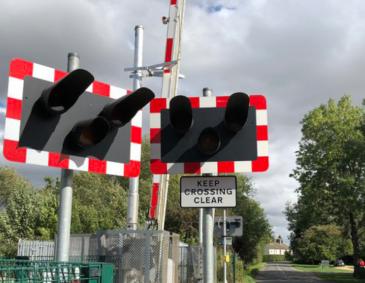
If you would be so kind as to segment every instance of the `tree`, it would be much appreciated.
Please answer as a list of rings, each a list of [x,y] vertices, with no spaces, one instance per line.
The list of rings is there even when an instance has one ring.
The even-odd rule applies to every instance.
[[[31,188],[32,186],[28,181],[19,175],[17,174],[15,170],[7,167],[0,167],[0,209],[6,207],[10,194],[14,191],[25,188]]]
[[[310,263],[317,263],[324,259],[332,261],[343,256],[350,254],[352,251],[348,245],[348,241],[343,238],[341,228],[337,226],[333,225],[320,225],[316,226],[313,226],[306,230],[298,242],[298,250],[303,258],[300,260]]]
[[[238,253],[241,259],[247,264],[257,261],[261,261],[263,252],[264,245],[270,241],[271,237],[271,228],[265,216],[263,209],[259,206],[257,202],[249,198],[244,199],[242,198],[243,201],[241,205],[234,210],[235,215],[241,215],[243,218],[243,230],[244,232],[242,237],[234,238],[233,246],[234,250]]]
[[[73,201],[72,218],[71,233],[93,233],[98,230],[109,229],[120,229],[124,227],[126,223],[127,201],[127,191],[115,180],[103,175],[84,173],[79,173],[74,176],[73,185]]]
[[[243,261],[247,264],[257,261],[261,261],[264,245],[269,242],[272,236],[271,227],[265,215],[264,211],[255,200],[250,197],[253,193],[253,187],[248,178],[239,175],[237,190],[237,204],[236,208],[232,209],[232,215],[243,216],[243,236],[235,238],[233,243],[233,247]]]
[[[326,105],[322,105],[309,112],[302,121],[302,136],[297,154],[297,166],[292,175],[300,184],[299,190],[298,214],[303,216],[302,212],[303,206],[308,211],[312,211],[326,216],[324,222],[332,222],[344,227],[351,236],[353,247],[355,265],[358,261],[360,253],[359,228],[364,222],[365,189],[364,185],[365,169],[365,160],[363,152],[364,140],[363,124],[364,120],[364,112],[362,108],[353,106],[350,97],[344,96],[337,103],[331,99]],[[355,276],[359,270],[355,268]]]
[[[0,170],[0,180],[5,180],[4,176],[10,176],[11,180],[15,180],[12,186],[8,183],[6,198],[6,205],[4,211],[0,212],[0,255],[13,256],[16,254],[17,243],[19,239],[44,240],[50,240],[54,239],[57,228],[57,215],[59,191],[59,181],[49,178],[44,179],[46,183],[43,188],[39,189],[34,188],[26,181],[20,177],[13,171],[8,169],[4,170]],[[93,233],[98,230],[107,229],[115,229],[125,227],[127,194],[125,189],[115,180],[102,175],[83,173],[75,174],[73,181],[73,203],[71,233]]]
[[[7,201],[5,211],[0,214],[0,255],[13,256],[16,254],[17,243],[19,239],[34,239],[45,240],[53,237],[56,230],[56,202],[55,196],[49,194],[43,190],[37,191],[28,184],[24,185],[24,183],[20,182],[21,186],[13,188],[7,196]]]
[[[169,186],[167,206],[166,210],[165,229],[171,232],[179,233],[182,241],[189,243],[196,243],[198,239],[199,227],[199,209],[185,208],[181,208],[180,203],[180,187],[179,183],[180,175],[170,176]]]

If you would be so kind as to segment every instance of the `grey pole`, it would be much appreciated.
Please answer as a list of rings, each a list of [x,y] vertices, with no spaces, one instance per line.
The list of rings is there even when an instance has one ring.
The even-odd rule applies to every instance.
[[[203,246],[203,208],[200,208],[199,211],[199,247],[201,250],[202,252]],[[199,270],[203,270],[203,266],[201,266],[202,262],[200,259],[199,264]],[[202,278],[197,282],[203,282],[203,278]]]
[[[129,183],[128,201],[127,222],[127,228],[131,230],[136,230],[138,222],[139,197],[139,176],[134,178],[130,178]],[[141,67],[143,58],[143,26],[138,24],[135,28],[135,39],[134,62],[134,67]],[[141,83],[142,77],[141,71],[136,71],[136,75],[133,80],[133,91],[141,87]]]
[[[213,240],[214,218],[214,208],[203,208],[203,266],[203,277],[204,283],[214,283],[214,259],[215,261],[214,252]],[[212,90],[208,88],[203,88],[203,96],[206,97],[212,96]],[[210,176],[213,174],[202,174],[206,176]]]
[[[226,231],[226,209],[223,209],[223,246],[224,260],[223,271],[223,275],[224,283],[227,283],[227,267],[226,258],[227,252]]]
[[[203,237],[203,254],[204,258],[203,263],[203,275],[204,283],[214,283],[214,260],[213,237],[213,229],[214,225],[213,214],[213,208],[203,208],[203,224],[204,228]]]
[[[199,210],[199,245],[202,246],[203,242],[203,210],[201,207]]]
[[[58,226],[56,254],[56,261],[68,261],[69,259],[70,230],[71,226],[72,204],[72,186],[73,170],[65,169],[61,169],[60,196],[60,200],[58,214]],[[80,63],[80,59],[77,53],[68,53],[68,60],[67,71],[70,72],[74,70],[79,68]]]

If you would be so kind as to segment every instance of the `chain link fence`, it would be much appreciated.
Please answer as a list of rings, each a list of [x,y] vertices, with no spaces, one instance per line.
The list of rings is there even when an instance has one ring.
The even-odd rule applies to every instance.
[[[197,245],[193,246],[181,243],[177,234],[172,234],[166,231],[146,230],[109,230],[105,231],[101,231],[95,234],[72,234],[70,240],[70,261],[91,262],[103,262],[112,263],[115,268],[115,283],[152,283],[190,283],[201,282],[203,275],[203,252],[201,247]],[[55,245],[53,241],[34,241],[20,240],[18,246],[18,256],[26,256],[33,260],[53,260],[54,256]]]
[[[170,233],[166,231],[144,230],[109,230],[105,231],[101,231],[95,234],[83,234],[71,235],[70,242],[70,260],[87,262],[92,261],[105,262],[114,264],[115,268],[115,283],[168,283],[179,282],[179,277],[181,273],[179,270],[179,262],[181,254],[179,248],[179,235]],[[44,259],[53,260],[55,247],[54,243],[45,241],[32,241],[20,240],[18,247],[18,256],[27,256],[33,259]]]

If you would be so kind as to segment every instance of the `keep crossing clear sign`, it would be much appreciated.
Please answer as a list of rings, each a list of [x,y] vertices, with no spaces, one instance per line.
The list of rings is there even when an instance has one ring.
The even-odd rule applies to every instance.
[[[181,197],[180,201],[181,207],[190,208],[221,208],[236,207],[236,176],[183,176],[180,180],[180,185]]]

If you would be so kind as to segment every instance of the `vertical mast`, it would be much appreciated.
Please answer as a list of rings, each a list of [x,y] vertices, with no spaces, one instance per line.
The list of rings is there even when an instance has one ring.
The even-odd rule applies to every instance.
[[[163,71],[162,94],[162,98],[171,98],[175,96],[177,92],[179,73],[181,58],[181,38],[183,25],[185,5],[185,0],[170,0],[169,16],[167,19],[167,35],[165,55],[165,64],[175,60],[178,62],[171,67],[167,68]],[[160,175],[159,180],[160,178],[159,185],[160,184],[157,209],[157,214],[158,230],[164,230],[165,217],[167,202],[168,189],[169,175]],[[159,177],[154,177],[154,179]]]

